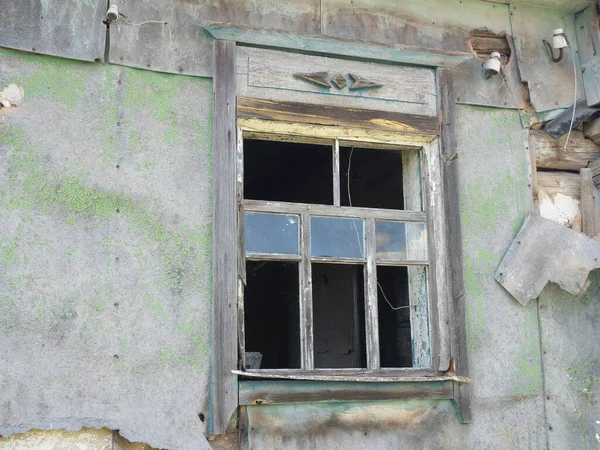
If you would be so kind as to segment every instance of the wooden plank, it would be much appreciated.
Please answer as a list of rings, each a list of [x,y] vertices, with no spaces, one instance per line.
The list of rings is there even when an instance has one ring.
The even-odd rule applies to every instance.
[[[538,297],[548,282],[558,283],[561,288],[574,295],[579,295],[584,291],[589,272],[600,267],[600,244],[580,233],[531,213],[530,212],[493,276],[514,298],[524,305]]]
[[[600,145],[600,117],[589,122],[583,124],[583,133],[586,138],[590,139],[596,143],[596,144]]]
[[[347,127],[355,127],[385,131],[391,131],[429,136],[438,134],[437,119],[433,116],[426,116],[349,108],[289,102],[244,98],[240,97],[238,101],[238,116],[242,118],[251,118],[278,121],[290,121],[311,124]]]
[[[600,55],[597,50],[600,50],[600,26],[598,14],[598,10],[596,5],[589,5],[583,12],[576,16],[575,23],[578,50],[581,69],[587,104],[589,106],[600,106]]]
[[[218,23],[207,22],[202,26],[217,39],[231,40],[240,43],[262,47],[281,48],[306,52],[308,51],[336,57],[346,57],[378,62],[408,64],[417,66],[446,67],[453,67],[471,58],[472,53],[464,51],[440,50],[433,48],[425,48],[404,45],[382,44],[354,39],[344,39],[327,37],[320,35],[300,35],[276,30],[258,29],[242,26],[223,25]]]
[[[403,368],[382,368],[376,369],[354,368],[318,368],[309,371],[301,369],[248,369],[244,373],[253,373],[261,375],[283,375],[312,376],[317,375],[331,377],[366,377],[370,378],[377,377],[433,377],[436,373],[430,368],[418,368],[407,367]]]
[[[435,115],[435,96],[431,95],[435,88],[434,72],[430,69],[404,66],[375,64],[368,62],[310,55],[296,54],[280,51],[246,47],[240,47],[238,55],[238,96],[258,99],[306,103],[314,105],[325,105],[414,114]],[[361,77],[379,86],[369,89],[354,89],[355,83],[350,74]],[[320,84],[307,81],[302,74],[322,73],[324,77]],[[334,78],[341,81],[339,85],[333,82]]]
[[[58,3],[36,0],[20,0],[16,1],[2,1],[0,8],[0,46],[30,52],[86,61],[104,61],[106,34],[106,27],[103,23],[107,9],[107,1],[98,1],[64,0]]]
[[[246,406],[241,404],[239,411],[239,425],[238,430],[239,450],[250,450],[250,445],[249,443],[250,439],[250,431],[249,420]]]
[[[418,398],[423,399],[448,399],[452,397],[453,389],[451,381],[437,381],[428,383],[420,382],[408,382],[379,384],[375,383],[321,381],[240,381],[240,405],[290,404],[299,403],[371,401],[401,400]]]
[[[365,235],[366,241],[365,250],[366,262],[364,282],[365,304],[365,321],[366,341],[367,363],[368,369],[375,370],[380,368],[379,324],[378,311],[378,298],[376,256],[376,238],[375,219],[367,218],[365,225]]]
[[[577,199],[581,199],[581,184],[579,175],[575,173],[563,172],[555,172],[537,171],[538,189],[542,189],[549,195],[563,194]]]
[[[333,157],[333,190],[334,206],[339,207],[341,204],[340,195],[341,197],[340,174],[339,139],[336,138],[334,142],[332,159]]]
[[[570,128],[574,129],[581,123],[592,120],[600,115],[600,109],[587,106],[586,100],[579,100],[576,104],[574,119],[572,123],[573,113],[573,105],[570,106],[563,112],[544,126],[544,129],[551,137],[558,138],[568,133]]]
[[[237,406],[237,376],[231,372],[238,364],[237,320],[238,254],[237,237],[236,176],[236,163],[237,147],[236,134],[235,43],[215,40],[214,47],[214,57],[215,75],[213,84],[215,107],[213,124],[214,174],[213,247],[212,251],[213,261],[213,315],[211,381],[211,410],[209,428],[211,434],[221,434],[225,432],[229,421]]]
[[[598,192],[593,182],[592,175],[592,169],[588,168],[584,168],[580,170],[581,184],[581,201],[580,206],[582,217],[582,232],[588,236],[593,238],[600,233],[600,214],[599,205],[600,205]]]
[[[334,375],[333,376],[316,373],[315,371],[306,371],[299,373],[279,373],[247,372],[235,370],[232,372],[237,375],[255,379],[270,379],[319,381],[354,382],[379,383],[382,382],[420,382],[443,381],[454,381],[458,383],[472,383],[471,379],[467,377],[463,377],[451,374],[439,376],[374,376]]]
[[[598,187],[600,186],[600,159],[593,161],[588,165],[588,168],[590,168],[592,172],[592,176],[594,184]]]
[[[564,149],[566,138],[566,134],[556,140],[546,132],[539,130],[530,130],[529,135],[529,146],[535,154],[537,167],[542,168],[568,170],[579,170],[580,168],[587,167],[590,162],[600,158],[600,146],[596,144],[591,140],[585,138],[583,133],[577,130],[573,130],[569,139],[568,147]]]
[[[312,282],[312,266],[310,257],[311,251],[311,239],[310,228],[311,230],[310,215],[307,213],[302,213],[301,217],[300,242],[302,258],[299,269],[300,271],[300,323],[301,348],[301,368],[305,370],[310,370],[314,369],[314,347]]]
[[[244,211],[281,213],[288,214],[297,214],[308,213],[312,215],[316,215],[334,217],[372,218],[384,220],[394,220],[410,222],[424,222],[426,219],[426,214],[422,211],[387,210],[383,209],[355,207],[339,207],[331,205],[305,204],[255,200],[244,200]]]
[[[456,375],[469,377],[469,368],[466,323],[465,289],[462,257],[463,253],[461,228],[457,154],[457,139],[455,127],[456,107],[454,100],[454,85],[452,75],[449,70],[438,70],[439,82],[441,142],[443,161],[443,188],[446,211],[445,217],[446,239],[446,247],[448,251],[448,277],[450,302],[447,306],[450,334],[450,342],[451,352],[456,364]],[[455,385],[454,401],[461,423],[468,423],[472,421],[471,404],[471,386]]]

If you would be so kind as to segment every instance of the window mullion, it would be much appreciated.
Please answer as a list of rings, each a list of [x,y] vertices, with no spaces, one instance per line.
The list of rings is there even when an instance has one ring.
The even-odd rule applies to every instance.
[[[366,335],[367,365],[368,369],[380,369],[380,363],[379,339],[378,316],[377,276],[376,265],[376,241],[375,218],[367,218],[365,226],[366,248],[365,254],[366,258],[365,291],[365,317]]]
[[[301,347],[301,368],[305,370],[314,370],[314,346],[313,323],[312,281],[312,271],[310,255],[311,246],[310,241],[310,215],[307,213],[302,213],[300,221],[300,246],[302,258],[300,264],[300,291],[299,295],[300,307],[300,325]]]
[[[333,190],[334,206],[340,206],[341,204],[340,195],[341,197],[340,174],[340,168],[339,145],[339,139],[336,138],[334,142],[333,151]]]

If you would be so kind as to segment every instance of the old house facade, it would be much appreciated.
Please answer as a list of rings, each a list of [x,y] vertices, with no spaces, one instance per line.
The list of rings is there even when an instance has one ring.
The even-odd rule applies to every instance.
[[[0,393],[0,448],[253,448],[475,448],[581,449],[599,446],[600,412],[596,398],[600,368],[595,332],[600,296],[599,264],[600,205],[595,183],[600,183],[600,71],[598,5],[594,0],[530,0],[518,2],[471,0],[374,1],[370,0],[148,0],[82,1],[0,0]]]

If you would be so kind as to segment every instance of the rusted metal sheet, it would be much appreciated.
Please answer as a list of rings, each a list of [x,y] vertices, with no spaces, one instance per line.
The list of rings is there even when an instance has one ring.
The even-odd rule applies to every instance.
[[[571,49],[565,49],[561,62],[553,62],[542,40],[551,41],[553,30],[559,28],[564,30],[573,49],[577,51],[577,43],[573,15],[559,11],[520,5],[516,6],[510,5],[510,14],[515,42],[515,49],[522,81],[527,83],[531,102],[536,111],[542,111],[571,106],[574,102],[574,72]],[[578,98],[584,98],[580,71],[577,70]]]
[[[538,297],[548,282],[554,282],[573,295],[580,295],[585,289],[589,272],[600,267],[600,243],[570,229],[539,216],[529,214],[521,228],[497,269],[494,278],[517,300],[524,305]]]
[[[19,1],[0,1],[0,46],[26,51],[88,61],[100,61],[104,58],[106,27],[102,22],[107,9],[107,2],[103,0],[64,0],[60,1],[18,0]]]

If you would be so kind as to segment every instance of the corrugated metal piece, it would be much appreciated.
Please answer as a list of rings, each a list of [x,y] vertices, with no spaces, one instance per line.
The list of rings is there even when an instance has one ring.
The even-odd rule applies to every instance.
[[[107,8],[107,0],[48,0],[44,1],[36,0],[0,1],[0,46],[26,51],[46,54],[69,58],[89,61],[102,60],[104,55],[106,27],[102,22]]]

